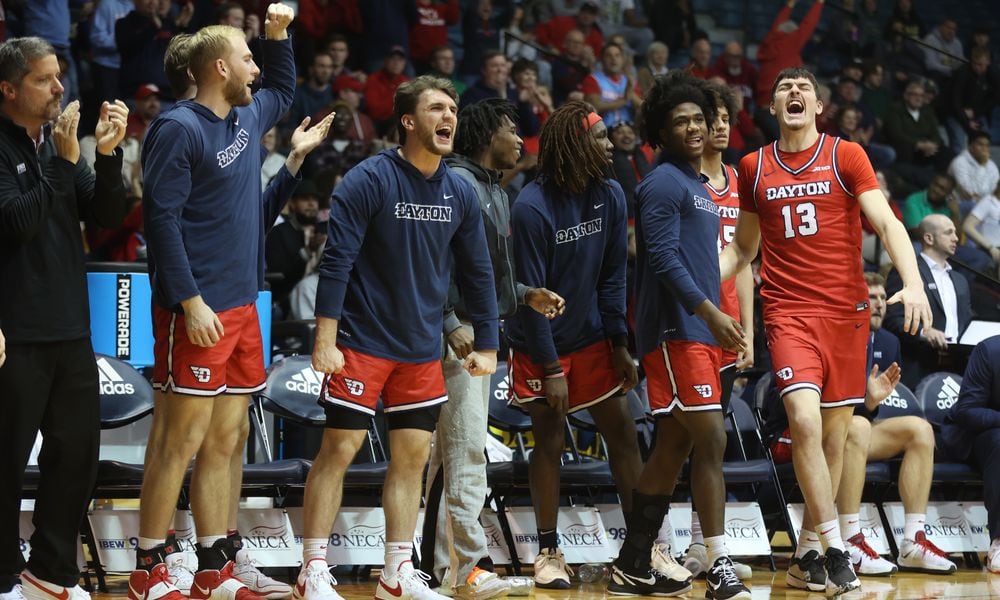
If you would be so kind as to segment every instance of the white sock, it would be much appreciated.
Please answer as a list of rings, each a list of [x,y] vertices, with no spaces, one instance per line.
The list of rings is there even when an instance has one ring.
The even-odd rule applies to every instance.
[[[904,535],[904,539],[913,541],[916,537],[916,534],[924,529],[926,514],[922,513],[906,513],[905,516]]]
[[[721,535],[704,538],[704,544],[706,545],[708,556],[708,563],[707,568],[711,568],[720,557],[728,556],[728,551],[725,540],[725,534]]]
[[[655,542],[657,544],[664,544],[670,547],[673,552],[674,541],[673,532],[673,528],[668,516],[665,514]]]
[[[860,522],[860,517],[859,513],[855,513],[851,514],[841,514],[839,517],[839,522],[841,533],[843,539],[849,539],[860,533],[861,533]]]
[[[213,536],[201,536],[197,537],[197,543],[203,548],[207,549],[212,547],[218,540],[224,539],[227,537],[224,535],[215,535]]]
[[[165,544],[165,538],[161,538],[157,539],[153,538],[138,537],[138,548],[144,550],[151,550],[161,545]]]
[[[819,538],[815,532],[804,528],[800,532],[794,558],[802,558],[811,550],[815,550],[819,553],[822,553],[823,549]]]
[[[385,547],[385,565],[382,573],[391,581],[395,578],[399,569],[403,564],[412,561],[413,546],[412,542],[386,542]]]
[[[692,512],[691,537],[691,544],[706,544],[706,540],[704,537],[700,521],[697,512]],[[710,564],[714,564],[714,561],[710,560]]]
[[[827,522],[816,524],[816,532],[820,539],[824,552],[831,547],[841,550],[846,550],[841,535],[838,519],[834,519]]]
[[[320,559],[325,562],[327,556],[328,538],[303,538],[303,565],[306,565],[310,560]]]

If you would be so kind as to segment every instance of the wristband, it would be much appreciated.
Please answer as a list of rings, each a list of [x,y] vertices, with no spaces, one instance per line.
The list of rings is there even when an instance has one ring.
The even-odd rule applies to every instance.
[[[565,375],[563,371],[559,371],[559,372],[548,374],[546,374],[544,378],[547,380],[561,378],[563,378]]]

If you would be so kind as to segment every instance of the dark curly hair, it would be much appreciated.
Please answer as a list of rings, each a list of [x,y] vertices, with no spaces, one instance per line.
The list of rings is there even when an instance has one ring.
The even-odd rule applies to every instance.
[[[508,118],[517,126],[518,118],[513,106],[506,98],[488,98],[469,105],[459,111],[457,128],[455,133],[454,152],[477,161],[489,147],[493,136],[504,125],[504,117]]]
[[[553,112],[542,129],[539,143],[540,147],[538,161],[539,176],[546,186],[553,190],[574,195],[582,194],[592,182],[604,179],[608,172],[608,161],[604,150],[597,144],[585,138],[591,134],[585,127],[585,122],[589,114],[594,111],[592,105],[579,101],[569,101]]]
[[[715,100],[716,108],[725,108],[728,114],[731,123],[734,123],[741,108],[740,102],[734,91],[727,84],[709,82],[708,86]]]
[[[654,148],[663,148],[667,144],[661,133],[667,123],[670,112],[680,105],[686,103],[694,103],[702,110],[709,130],[716,119],[716,99],[707,82],[697,78],[684,71],[673,71],[656,78],[653,86],[645,98],[639,114],[639,131],[642,138]]]

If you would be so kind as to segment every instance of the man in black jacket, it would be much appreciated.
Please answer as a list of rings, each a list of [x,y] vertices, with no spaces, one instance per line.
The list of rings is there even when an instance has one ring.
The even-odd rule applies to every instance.
[[[0,370],[0,456],[5,457],[0,468],[0,594],[15,591],[19,572],[25,599],[38,600],[52,596],[66,600],[83,600],[90,597],[78,586],[77,541],[96,475],[100,438],[98,373],[91,344],[87,287],[80,221],[95,222],[104,227],[119,227],[128,206],[121,176],[122,152],[116,148],[125,135],[128,110],[120,100],[102,105],[95,135],[97,141],[96,176],[81,159],[78,138],[79,102],[73,102],[60,114],[63,91],[55,49],[41,38],[12,39],[0,46],[0,202],[0,316],[10,348],[10,358]],[[44,439],[39,459],[41,478],[35,509],[30,559],[26,567],[17,542],[21,489],[28,456],[39,430]]]
[[[458,287],[452,286],[444,323],[447,345],[443,368],[449,402],[442,405],[427,478],[427,513],[425,517],[422,569],[434,577],[436,585],[448,586],[454,576],[456,597],[484,600],[507,595],[510,586],[493,573],[493,566],[487,552],[485,534],[478,520],[487,490],[484,448],[486,444],[490,378],[469,376],[462,363],[473,348],[473,336]],[[477,192],[493,267],[500,318],[512,315],[521,304],[527,304],[550,319],[562,313],[564,300],[556,294],[543,288],[528,288],[516,282],[510,247],[510,209],[507,196],[500,184],[503,169],[513,169],[519,159],[523,142],[517,134],[514,107],[506,99],[494,98],[479,101],[463,109],[459,115],[454,147],[456,154],[447,159],[448,166],[470,182]],[[450,572],[450,550],[458,556],[458,572]]]
[[[903,383],[913,390],[925,375],[938,370],[962,372],[964,365],[955,364],[958,357],[949,352],[949,344],[956,344],[971,321],[972,315],[971,296],[968,280],[948,263],[948,259],[955,254],[958,238],[954,223],[945,215],[934,214],[924,217],[919,226],[921,253],[917,260],[919,270],[929,302],[933,319],[933,326],[914,335],[907,334],[903,329],[904,311],[900,304],[889,305],[883,326],[901,339],[903,359]],[[903,287],[898,273],[894,268],[889,274],[885,287],[889,298]]]

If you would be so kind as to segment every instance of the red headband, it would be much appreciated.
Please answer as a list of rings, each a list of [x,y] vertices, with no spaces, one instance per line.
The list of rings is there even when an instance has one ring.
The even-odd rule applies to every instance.
[[[597,123],[603,119],[595,112],[591,112],[584,118],[583,125],[586,131],[588,131]]]

